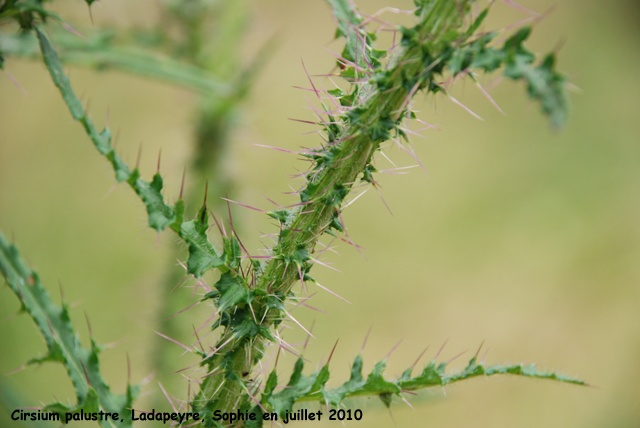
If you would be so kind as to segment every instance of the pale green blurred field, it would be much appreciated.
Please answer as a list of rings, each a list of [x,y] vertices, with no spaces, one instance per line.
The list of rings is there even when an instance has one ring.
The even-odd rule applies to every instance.
[[[413,401],[415,411],[400,402],[392,406],[393,420],[377,399],[355,401],[366,418],[349,426],[394,426],[623,428],[640,426],[640,72],[640,8],[632,1],[566,0],[536,28],[530,47],[544,53],[564,40],[559,65],[583,92],[573,95],[573,119],[562,133],[553,132],[521,86],[505,81],[492,94],[508,115],[500,115],[472,85],[459,85],[454,95],[486,120],[478,121],[445,99],[417,99],[422,118],[443,130],[427,132],[428,139],[415,139],[415,147],[431,178],[416,169],[410,175],[380,176],[384,197],[394,213],[393,218],[372,190],[344,213],[350,236],[366,249],[367,262],[351,247],[339,244],[340,255],[327,257],[343,274],[316,266],[313,276],[355,304],[351,306],[320,291],[312,304],[332,314],[297,309],[297,318],[308,327],[316,319],[313,339],[306,354],[314,369],[340,337],[332,362],[334,387],[343,381],[369,327],[373,328],[364,357],[368,369],[401,339],[405,339],[390,359],[389,376],[399,375],[428,344],[427,361],[448,338],[443,360],[468,350],[451,368],[461,367],[484,339],[489,362],[538,362],[541,367],[581,377],[599,388],[587,388],[519,378],[476,379],[441,390],[429,390]],[[112,172],[68,114],[41,63],[8,60],[7,67],[29,93],[28,98],[0,74],[0,230],[14,239],[59,302],[58,282],[62,283],[67,301],[78,303],[70,312],[84,344],[89,340],[83,313],[90,317],[94,336],[101,343],[119,342],[101,355],[103,371],[116,392],[122,392],[126,381],[126,353],[131,357],[134,383],[149,375],[150,348],[163,276],[178,263],[169,258],[174,238],[167,232],[160,239],[145,226],[145,210],[130,190],[122,185],[105,197],[114,182]],[[330,11],[323,1],[255,0],[244,56],[251,57],[270,35],[278,33],[280,47],[263,71],[239,123],[227,167],[238,183],[238,200],[255,207],[270,208],[263,195],[288,203],[286,176],[306,166],[289,155],[252,146],[256,143],[293,149],[318,144],[318,136],[299,136],[314,129],[286,118],[312,119],[304,93],[291,87],[307,85],[300,59],[313,74],[326,74],[333,66],[333,58],[323,47],[338,51]],[[149,176],[154,172],[158,149],[162,147],[167,196],[176,198],[183,167],[190,157],[191,120],[196,98],[190,92],[119,73],[100,74],[74,68],[69,72],[76,91],[91,99],[93,117],[101,124],[109,106],[111,128],[121,130],[119,148],[134,163],[139,144],[143,142],[142,170]],[[35,406],[53,399],[74,401],[75,395],[62,367],[53,364],[4,375],[46,349],[28,316],[10,317],[20,308],[15,297],[5,285],[0,290],[0,382],[20,393],[20,403]],[[154,20],[154,1],[103,0],[93,11],[97,21],[126,25]],[[245,245],[255,250],[260,244],[256,236],[276,230],[264,216],[249,210],[236,211]],[[499,28],[525,16],[498,3],[487,28]],[[79,0],[66,6],[65,17],[89,25],[85,9]],[[185,330],[209,317],[203,311],[182,314]],[[144,387],[139,409],[160,393],[155,380]],[[400,166],[414,163],[405,153],[390,149],[387,154]],[[542,12],[555,2],[522,0],[523,5]],[[391,1],[359,1],[366,12],[374,12]],[[190,289],[181,289],[170,296],[189,305]],[[186,383],[178,379],[172,393],[179,398],[186,396]],[[175,361],[175,371],[194,361],[185,356]],[[0,413],[0,426],[13,427],[7,413]],[[290,342],[300,342],[305,335],[291,329]],[[331,424],[311,422],[297,425],[322,428]],[[410,7],[410,1],[396,1],[398,7]]]

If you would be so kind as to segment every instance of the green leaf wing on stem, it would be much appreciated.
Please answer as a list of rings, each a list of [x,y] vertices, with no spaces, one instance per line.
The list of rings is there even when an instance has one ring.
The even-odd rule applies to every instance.
[[[443,386],[475,377],[508,374],[519,376],[553,380],[580,385],[587,385],[584,381],[552,372],[539,371],[533,364],[525,365],[486,365],[477,362],[475,357],[470,360],[466,368],[459,373],[447,374],[445,370],[448,363],[438,363],[434,360],[430,361],[419,375],[411,377],[411,369],[406,370],[398,380],[391,380],[384,377],[383,373],[386,367],[386,359],[377,362],[372,371],[365,379],[362,374],[362,356],[358,355],[353,363],[350,379],[341,386],[326,390],[325,385],[329,377],[328,365],[308,376],[303,374],[304,363],[302,359],[297,360],[287,387],[274,394],[274,387],[267,387],[263,392],[260,403],[283,418],[286,412],[292,412],[294,403],[310,401],[318,401],[323,404],[327,403],[336,407],[342,404],[346,398],[364,396],[379,396],[386,406],[390,405],[393,395],[402,398],[402,394],[436,386]],[[278,383],[275,371],[269,375],[268,385]]]

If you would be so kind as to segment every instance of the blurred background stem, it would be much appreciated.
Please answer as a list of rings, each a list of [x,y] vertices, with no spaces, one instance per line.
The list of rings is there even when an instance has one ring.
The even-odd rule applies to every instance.
[[[187,214],[192,216],[202,200],[207,182],[207,203],[213,212],[220,212],[223,201],[220,196],[233,194],[233,180],[226,165],[226,156],[237,120],[237,114],[241,103],[248,92],[256,64],[250,64],[245,72],[239,72],[241,66],[240,47],[247,22],[250,2],[246,0],[229,0],[214,2],[203,0],[169,0],[164,3],[164,22],[177,28],[184,37],[177,47],[187,61],[209,72],[223,82],[230,83],[234,90],[229,97],[203,96],[199,102],[195,116],[193,137],[195,149],[187,171],[192,185],[185,189],[186,200],[191,202],[191,206],[187,206]],[[184,270],[175,268],[175,263],[169,263],[173,267],[167,270],[160,293],[160,304],[156,326],[158,331],[181,342],[190,342],[188,337],[192,334],[181,329],[171,317],[189,304],[183,294],[172,292],[185,275]],[[175,375],[171,376],[182,350],[163,338],[157,337],[151,351],[152,366],[160,381],[171,391],[184,385],[184,379]],[[167,406],[165,398],[158,394],[153,401],[155,409]],[[173,251],[173,261],[181,255],[177,244]]]

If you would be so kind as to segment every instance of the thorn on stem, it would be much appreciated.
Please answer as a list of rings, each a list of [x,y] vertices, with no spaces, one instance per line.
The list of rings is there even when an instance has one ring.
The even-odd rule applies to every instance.
[[[213,213],[210,213],[211,216],[216,224],[221,235],[228,238],[224,229],[223,224],[221,225]]]
[[[165,335],[156,331],[154,331],[156,334],[178,345],[188,351],[191,351],[191,348],[181,343],[180,342]]]
[[[239,202],[225,198],[220,198],[228,202],[230,202],[250,209],[256,211],[263,213],[267,213],[265,211]]]
[[[229,216],[229,222],[231,229],[232,233],[234,233],[235,234],[233,222],[230,206],[230,205],[227,199],[228,214]],[[229,195],[225,194],[226,197],[229,197],[227,196]]]
[[[311,337],[312,336],[308,335],[303,346],[303,350],[302,352],[303,356],[306,351],[307,346]],[[311,332],[312,332],[315,325],[315,320],[314,320],[309,330]],[[276,363],[277,365],[277,360]]]
[[[277,367],[279,359],[280,353],[281,348],[279,346],[278,349],[276,351],[276,358],[273,371],[274,370],[275,371]]]
[[[363,344],[361,348],[360,354],[362,354],[364,350],[368,340],[370,334],[372,330],[372,328],[371,326],[367,333],[364,340]]]
[[[177,413],[179,413],[178,412],[175,407],[173,402],[170,398],[168,394],[160,382],[158,380],[158,384],[174,412]]]
[[[179,198],[181,201],[183,198],[184,188],[186,176],[186,166],[183,171],[183,172],[180,191]]]
[[[335,350],[339,341],[339,338],[338,338],[335,343],[333,348],[327,361],[326,366],[329,366],[329,364],[331,360]]]
[[[89,386],[92,386],[89,378],[88,373],[84,364],[81,359],[80,362],[84,372],[86,380]]]
[[[322,102],[319,92],[315,86],[307,70],[303,60],[301,58],[301,62],[304,70],[313,89],[313,90],[320,101]]]
[[[402,342],[405,339],[401,339],[391,350],[385,358],[385,360],[388,359],[391,355],[397,348]]]
[[[449,339],[446,339],[442,346],[438,352],[433,359],[433,361],[436,361],[446,345]]]
[[[451,363],[453,361],[467,352],[468,351],[464,351],[460,353],[447,361],[446,362],[447,365]]]
[[[204,223],[205,220],[207,215],[207,205],[208,185],[208,180],[207,178],[205,185],[204,198],[201,216],[200,217],[200,223]]]
[[[484,340],[483,340],[476,353],[474,357],[475,360],[477,360],[479,354],[481,349],[484,344],[486,339]]]
[[[194,325],[192,323],[192,327],[193,329],[195,337],[196,335],[197,342],[195,343],[199,344],[201,349],[202,353],[205,353],[203,346],[202,346],[200,338],[199,338],[196,330]]]
[[[86,37],[73,27],[69,24],[67,22],[63,22],[62,25],[67,31],[76,36],[83,39],[86,39]]]
[[[416,366],[419,361],[429,348],[431,346],[427,346],[420,354],[411,367],[412,370],[415,366]]]
[[[130,385],[131,383],[131,363],[129,354],[126,351],[127,369],[127,384]]]
[[[85,310],[84,314],[90,336],[91,339],[93,339],[93,334],[90,322],[87,314]]]
[[[136,162],[135,167],[136,170],[138,170],[140,165],[141,158],[142,152],[142,142],[139,146],[139,148]]]
[[[480,363],[483,363],[484,362],[486,357],[488,353],[490,348],[487,348],[481,360],[480,359]]]
[[[5,372],[5,376],[8,376],[17,373],[26,369],[27,367],[27,365],[23,365],[19,367],[10,371],[6,373]]]
[[[61,298],[61,301],[64,305],[65,298],[63,289],[62,285],[60,281],[58,281],[59,286],[59,290]]]
[[[118,129],[115,134],[112,145],[112,149],[114,150],[116,149],[120,134],[120,129]]]
[[[5,69],[5,73],[11,82],[21,91],[23,95],[28,97],[29,95],[27,91],[9,71]]]

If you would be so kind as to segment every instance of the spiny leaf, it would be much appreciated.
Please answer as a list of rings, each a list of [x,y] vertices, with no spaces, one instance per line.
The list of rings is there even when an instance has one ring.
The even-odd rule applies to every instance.
[[[189,253],[189,257],[187,261],[187,267],[188,273],[193,275],[198,278],[202,276],[206,271],[212,268],[223,267],[225,263],[222,257],[215,248],[209,241],[206,233],[208,229],[208,211],[204,205],[193,220],[180,223],[178,235],[188,244]]]
[[[230,269],[235,270],[239,267],[241,259],[241,248],[240,244],[238,240],[234,235],[229,238],[223,237],[224,256],[225,260],[225,265]]]
[[[103,155],[111,162],[118,182],[126,181],[138,195],[146,207],[149,220],[149,226],[160,232],[169,227],[180,236],[189,247],[188,272],[198,277],[211,268],[220,268],[223,272],[229,269],[225,265],[225,261],[209,241],[206,235],[206,230],[208,226],[206,214],[199,219],[183,222],[184,202],[180,200],[175,206],[168,205],[162,196],[163,180],[157,172],[150,183],[142,179],[137,168],[131,171],[127,165],[116,153],[111,144],[111,131],[105,127],[103,131],[98,132],[95,126],[82,107],[81,103],[73,91],[68,78],[64,73],[56,52],[40,29],[35,27],[43,58],[55,84],[59,89],[74,119],[80,122],[96,148]]]
[[[154,174],[151,184],[141,179],[132,180],[134,174],[130,175],[129,182],[147,208],[149,222],[149,226],[160,232],[170,225],[175,222],[176,217],[174,212],[174,208],[166,204],[162,195],[163,181],[159,173]]]
[[[41,363],[46,361],[59,362],[63,364],[74,386],[77,397],[77,406],[70,408],[60,403],[54,403],[46,407],[46,410],[57,412],[64,418],[64,412],[76,412],[81,410],[95,412],[100,408],[107,412],[118,413],[123,422],[117,424],[111,420],[105,420],[99,423],[104,427],[131,427],[131,412],[132,402],[137,396],[139,387],[130,385],[126,395],[119,395],[112,393],[100,373],[98,354],[100,350],[93,338],[91,350],[82,348],[73,329],[66,304],[58,306],[53,303],[35,271],[29,268],[14,245],[7,242],[0,232],[0,271],[13,291],[20,300],[23,310],[31,316],[45,339],[48,351],[46,355],[30,360],[29,364]]]
[[[232,276],[231,272],[227,272],[222,274],[219,281],[214,285],[220,294],[217,304],[219,310],[223,311],[229,308],[237,305],[241,302],[246,302],[248,294],[243,279],[237,276]]]
[[[514,80],[521,80],[526,84],[528,95],[541,103],[543,112],[550,117],[552,124],[556,127],[562,127],[566,122],[569,109],[569,101],[566,89],[566,78],[555,69],[555,54],[548,54],[538,65],[534,65],[536,56],[523,45],[531,33],[531,27],[524,27],[506,41],[501,50],[487,45],[495,38],[496,32],[483,35],[474,41],[463,45],[452,52],[448,64],[448,69],[454,76],[466,70],[481,70],[485,72],[490,72],[504,66],[504,76]]]
[[[98,132],[95,126],[84,110],[80,101],[75,95],[71,87],[68,77],[64,74],[62,67],[55,51],[44,34],[36,26],[35,30],[40,44],[42,55],[54,82],[60,91],[74,119],[81,122],[86,132],[100,153],[108,157],[114,167],[118,181],[127,181],[144,202],[149,214],[149,225],[159,231],[162,230],[176,219],[172,207],[164,203],[161,193],[162,187],[162,180],[157,173],[152,183],[140,179],[138,170],[130,172],[125,163],[118,157],[111,145],[111,132],[106,127],[102,132]]]
[[[411,369],[406,370],[398,380],[390,380],[384,377],[383,373],[386,367],[386,359],[379,361],[365,380],[362,374],[362,356],[358,355],[353,363],[350,379],[339,387],[326,390],[324,386],[329,377],[329,369],[326,365],[308,377],[303,374],[304,363],[301,358],[297,360],[288,385],[280,392],[274,393],[274,384],[278,379],[273,371],[263,392],[261,402],[265,405],[269,405],[271,410],[283,416],[287,411],[291,412],[295,403],[307,401],[316,401],[338,407],[345,398],[360,396],[379,396],[388,407],[393,396],[400,396],[405,391],[414,391],[435,386],[442,386],[479,376],[489,376],[503,374],[554,380],[580,385],[587,385],[584,381],[551,372],[538,371],[534,365],[502,365],[486,366],[472,358],[465,369],[458,373],[447,374],[445,370],[448,363],[429,362],[422,372],[417,377],[411,377]]]
[[[504,75],[515,80],[521,80],[526,83],[529,96],[534,99],[540,101],[544,113],[549,116],[553,125],[561,128],[566,122],[569,109],[569,100],[566,88],[566,77],[555,69],[555,54],[551,53],[544,57],[539,65],[535,65],[535,55],[526,48],[523,44],[531,33],[531,27],[524,27],[513,36],[505,42],[504,46],[501,50],[485,49],[484,55],[475,58],[471,68],[482,68],[489,72],[495,65],[487,66],[492,63],[487,58],[494,56],[494,65],[497,60],[502,60],[505,68]]]

